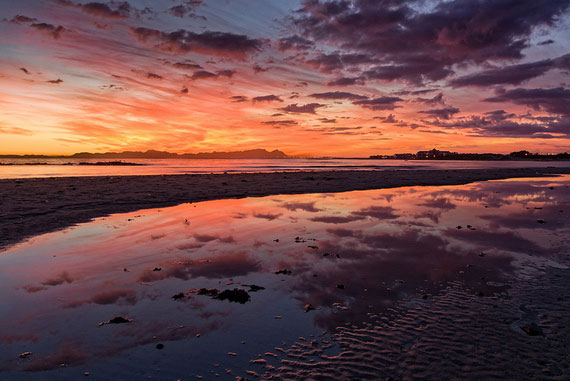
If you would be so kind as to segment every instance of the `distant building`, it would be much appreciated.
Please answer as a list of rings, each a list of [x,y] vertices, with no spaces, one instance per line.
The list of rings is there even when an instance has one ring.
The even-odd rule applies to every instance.
[[[429,151],[418,151],[416,155],[417,160],[418,159],[439,159],[458,153],[453,153],[449,151],[440,151],[434,148],[435,149],[433,149]]]
[[[394,159],[405,160],[410,160],[415,159],[415,155],[411,153],[400,153],[402,154],[397,154],[393,155],[394,157]]]

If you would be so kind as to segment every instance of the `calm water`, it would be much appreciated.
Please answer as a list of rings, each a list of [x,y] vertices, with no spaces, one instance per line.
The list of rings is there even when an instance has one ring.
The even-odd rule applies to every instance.
[[[443,369],[456,376],[493,378],[518,369],[512,360],[537,350],[544,362],[524,360],[523,372],[568,364],[567,347],[556,350],[557,341],[527,336],[520,328],[523,311],[533,310],[537,305],[515,302],[521,286],[539,282],[547,270],[567,271],[570,230],[570,177],[495,181],[448,187],[415,187],[330,194],[292,195],[215,201],[115,215],[58,232],[39,236],[0,254],[0,379],[76,379],[89,371],[89,379],[203,379],[264,376],[282,378],[318,376],[342,379],[418,377],[439,378]],[[237,290],[250,299],[242,304],[198,293],[198,289]],[[553,311],[541,311],[568,327],[568,309],[561,319]],[[133,320],[128,323],[98,325],[118,316]],[[557,291],[550,285],[549,291],[556,299]],[[538,320],[546,328],[549,321]]]
[[[149,159],[134,159],[124,160],[132,163],[145,164],[140,166],[101,166],[77,165],[82,162],[115,161],[111,159],[0,159],[0,163],[18,165],[0,165],[0,178],[58,177],[73,176],[98,176],[141,175],[201,173],[298,171],[303,170],[376,170],[399,169],[460,169],[485,168],[540,167],[552,166],[559,167],[570,167],[570,162],[540,162],[526,161],[522,162],[454,161],[425,161],[379,160],[328,159],[324,160],[308,159],[254,160],[240,159],[242,160],[228,159],[188,160],[164,159],[153,160]],[[28,165],[31,163],[46,163],[50,165]]]

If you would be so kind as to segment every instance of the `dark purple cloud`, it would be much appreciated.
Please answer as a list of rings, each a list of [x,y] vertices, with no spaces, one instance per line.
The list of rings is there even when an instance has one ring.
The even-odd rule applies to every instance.
[[[220,77],[225,77],[229,78],[233,77],[233,75],[237,72],[234,70],[220,70],[222,71],[218,71],[217,74]]]
[[[444,119],[450,119],[452,116],[461,111],[457,108],[453,107],[444,107],[446,108],[437,109],[433,109],[421,111],[419,111],[420,113],[428,115],[434,117]]]
[[[314,46],[314,42],[301,37],[296,35],[288,37],[279,39],[278,42],[278,49],[282,51],[291,50],[303,50],[312,48]]]
[[[152,79],[157,79],[162,80],[163,78],[162,76],[155,73],[150,72],[147,74],[147,78]]]
[[[514,118],[516,115],[512,113],[507,113],[506,111],[502,110],[496,110],[492,111],[486,112],[484,114],[491,120],[498,122],[498,121],[502,121],[507,119]]]
[[[139,41],[145,43],[154,43],[154,49],[177,53],[187,53],[192,52],[205,53],[243,57],[247,54],[260,50],[262,46],[262,42],[244,35],[222,32],[207,31],[199,33],[183,30],[168,33],[153,29],[141,27],[130,29]]]
[[[555,88],[535,88],[531,89],[523,88],[518,88],[510,90],[502,90],[497,92],[496,96],[485,99],[486,102],[510,102],[515,104],[527,106],[539,111],[544,111],[555,114],[570,116],[570,90],[562,87]]]
[[[180,62],[172,64],[172,66],[179,69],[190,70],[202,69],[202,66],[198,64],[194,63],[191,63]]]
[[[402,80],[413,83],[442,79],[452,74],[454,65],[466,63],[482,63],[488,60],[509,60],[522,58],[522,52],[529,44],[531,34],[538,26],[552,26],[570,6],[568,0],[555,0],[544,3],[531,0],[467,0],[441,1],[418,7],[417,1],[371,0],[339,1],[305,0],[301,8],[293,18],[292,23],[303,37],[357,54],[364,54],[374,58],[379,63],[377,67],[366,70],[365,77],[370,80]],[[331,57],[315,59],[313,64],[324,70],[346,69],[346,65]]]
[[[303,105],[299,105],[295,103],[296,104],[292,104],[280,109],[286,112],[293,113],[304,113],[315,114],[317,109],[325,106],[325,105],[317,103],[311,103]]]
[[[15,15],[10,21],[10,22],[18,24],[25,23],[30,23],[38,20],[36,18],[32,18],[22,15]]]
[[[318,222],[334,224],[344,224],[350,222],[361,220],[362,220],[366,217],[362,216],[348,215],[350,216],[322,216],[311,218],[311,221]]]
[[[396,108],[401,106],[396,105],[397,102],[403,101],[403,99],[398,97],[382,96],[374,99],[362,100],[354,101],[353,104],[358,105],[362,107],[367,108],[374,110],[392,110]]]
[[[239,95],[237,96],[233,96],[229,99],[232,99],[232,102],[237,103],[243,102],[247,101],[247,97]]]
[[[335,80],[331,81],[326,84],[329,86],[349,86],[359,84],[364,84],[364,80],[362,78],[358,77],[342,77]]]
[[[100,17],[115,19],[119,19],[128,17],[132,9],[129,3],[125,1],[121,2],[112,2],[113,8],[109,5],[104,3],[94,2],[87,3],[83,5],[80,5],[82,11],[88,14]]]
[[[362,131],[364,127],[360,126],[353,127],[330,127],[322,128],[323,127],[316,128],[312,128],[306,130],[311,131],[322,133],[324,135],[362,135],[366,133]]]
[[[256,74],[263,72],[265,72],[269,70],[268,68],[264,67],[262,67],[256,64],[256,65],[253,66],[253,69]]]
[[[50,36],[55,39],[59,39],[60,38],[62,33],[68,31],[67,29],[62,26],[61,25],[57,26],[51,24],[43,23],[36,23],[30,25],[31,27],[40,31]]]
[[[225,77],[230,78],[235,74],[235,70],[225,70],[219,71],[215,73],[204,70],[199,70],[195,72],[194,72],[192,76],[190,77],[192,80],[213,79],[221,77]]]
[[[387,80],[385,81],[401,80],[415,84],[420,84],[426,80],[436,81],[444,78],[453,73],[450,69],[442,67],[442,63],[430,57],[422,57],[419,56],[407,58],[413,63],[398,65],[388,65],[378,66],[372,69],[365,71],[363,75],[366,79],[373,80]]]
[[[533,123],[529,122],[523,123],[506,119],[515,115],[504,113],[503,109],[489,113],[491,114],[483,117],[474,115],[449,121],[435,120],[430,122],[424,121],[427,124],[448,129],[452,129],[469,130],[473,131],[472,136],[502,137],[519,138],[538,138],[547,139],[556,137],[558,135],[570,136],[570,118],[542,118]]]
[[[330,100],[338,100],[342,99],[355,100],[359,100],[368,99],[367,96],[360,95],[348,92],[334,91],[335,92],[314,93],[309,96],[319,99]]]
[[[398,123],[402,121],[397,120],[395,116],[394,115],[390,113],[387,117],[374,117],[374,119],[378,119],[382,120],[383,123]]]
[[[184,5],[183,4],[175,6],[169,8],[168,12],[172,15],[176,17],[182,18],[186,16],[187,15],[197,17],[201,17],[199,16],[194,15],[196,14],[191,13],[195,7],[195,5],[200,5],[198,4],[188,4]]]
[[[275,102],[273,101],[279,102],[283,102],[283,100],[277,96],[275,95],[267,95],[265,96],[259,96],[252,98],[252,100],[254,103],[261,102]]]
[[[470,86],[481,86],[502,85],[506,84],[517,85],[530,79],[538,77],[551,70],[555,69],[570,70],[570,53],[554,59],[549,59],[530,63],[507,66],[499,69],[494,69],[460,77],[449,82],[453,87]]]
[[[292,120],[277,120],[275,121],[262,121],[261,123],[266,125],[279,126],[290,126],[299,124],[296,121]]]
[[[216,78],[218,77],[217,74],[207,71],[203,70],[199,70],[199,71],[194,72],[191,78],[193,80],[207,79],[212,78]]]
[[[342,54],[338,53],[326,54],[321,54],[315,57],[315,58],[305,61],[319,70],[325,72],[330,72],[338,69],[342,69],[349,66],[364,64],[375,62],[371,56],[367,54]]]
[[[419,97],[414,100],[417,102],[422,103],[430,105],[443,104],[445,103],[443,99],[443,93],[439,93],[439,94],[431,98],[425,98]]]

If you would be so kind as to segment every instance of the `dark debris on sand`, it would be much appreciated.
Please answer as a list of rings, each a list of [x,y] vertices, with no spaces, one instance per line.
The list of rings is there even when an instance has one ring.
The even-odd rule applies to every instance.
[[[266,289],[264,288],[266,287],[255,285],[256,284],[249,285],[245,284],[242,286],[248,287],[251,289],[247,292],[255,292]]]
[[[190,290],[200,295],[206,295],[218,300],[227,300],[231,302],[243,304],[250,301],[251,298],[247,291],[237,288],[225,290],[220,292],[218,289],[212,289],[202,288],[198,290]],[[258,289],[263,289],[262,287]]]
[[[185,298],[185,294],[183,292],[179,292],[181,293],[176,294],[171,297],[174,300],[179,300]]]
[[[108,324],[118,324],[129,323],[133,322],[133,319],[130,319],[119,316],[117,316],[112,319],[104,322],[99,323],[99,326],[102,326]]]

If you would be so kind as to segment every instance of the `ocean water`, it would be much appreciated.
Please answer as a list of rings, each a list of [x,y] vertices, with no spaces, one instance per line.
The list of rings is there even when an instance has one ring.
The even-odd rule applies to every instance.
[[[109,216],[54,233],[38,236],[0,253],[0,379],[31,380],[73,380],[89,372],[89,379],[233,379],[237,377],[287,379],[415,379],[465,378],[470,379],[567,379],[570,375],[567,343],[570,336],[569,258],[570,230],[570,176],[492,181],[457,186],[415,187],[322,194],[288,195],[211,201]],[[530,336],[523,329],[534,322],[538,335]],[[117,316],[131,322],[105,325]],[[238,294],[237,300],[220,296]]]
[[[131,163],[142,164],[137,166],[106,166],[78,165],[82,162],[94,163],[102,161],[114,161],[114,159],[0,159],[0,178],[23,178],[46,177],[85,176],[155,175],[166,174],[187,174],[237,172],[276,172],[280,171],[365,170],[420,169],[461,169],[486,168],[541,167],[549,166],[562,167],[570,167],[570,162],[514,161],[416,161],[394,160],[346,159],[208,159],[204,160],[182,159],[135,159],[123,160]]]

